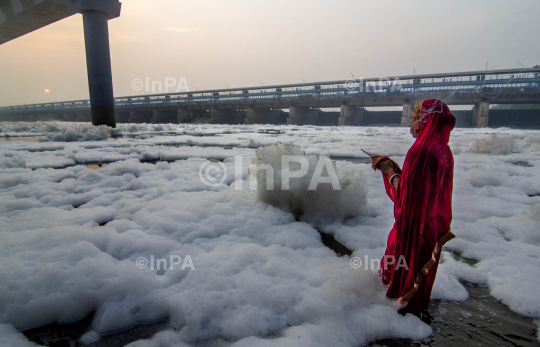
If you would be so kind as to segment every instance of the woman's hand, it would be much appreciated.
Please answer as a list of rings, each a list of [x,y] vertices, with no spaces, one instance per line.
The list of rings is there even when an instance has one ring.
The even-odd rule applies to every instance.
[[[383,173],[388,174],[392,169],[393,171],[393,163],[389,160],[384,160],[379,164],[379,168]]]

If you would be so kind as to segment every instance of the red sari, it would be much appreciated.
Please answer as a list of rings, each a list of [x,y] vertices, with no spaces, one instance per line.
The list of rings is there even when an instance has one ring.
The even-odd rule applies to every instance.
[[[395,224],[389,235],[385,255],[381,262],[381,273],[383,282],[389,286],[386,295],[390,298],[399,300],[402,314],[409,313],[420,316],[422,311],[427,310],[440,256],[442,246],[455,236],[450,230],[452,215],[451,205],[453,184],[453,156],[448,144],[450,133],[455,124],[455,118],[443,101],[430,99],[422,102],[419,134],[415,142],[407,153],[399,181],[397,191],[392,184],[387,184],[388,175],[384,175],[386,191],[394,203]]]

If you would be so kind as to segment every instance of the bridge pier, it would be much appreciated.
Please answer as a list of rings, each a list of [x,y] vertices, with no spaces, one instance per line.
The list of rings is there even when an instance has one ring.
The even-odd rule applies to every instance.
[[[319,117],[320,109],[313,109],[309,107],[293,106],[289,110],[289,116],[287,120],[287,124],[292,125],[316,125]]]
[[[338,122],[338,126],[344,126],[348,125],[353,126],[359,126],[364,124],[364,119],[365,109],[357,106],[341,105],[340,108],[340,116]]]
[[[130,123],[151,123],[153,115],[153,111],[151,110],[140,110],[138,111],[129,111],[130,115],[129,120]]]
[[[153,116],[151,122],[154,123],[177,123],[177,110],[154,110],[153,112]]]
[[[269,108],[247,108],[246,113],[245,124],[279,124],[281,116],[281,110],[273,110]]]
[[[489,108],[490,104],[489,101],[482,101],[479,103],[475,104],[472,110],[473,114],[472,119],[472,127],[477,128],[479,128],[488,127],[489,119]]]
[[[411,121],[413,108],[415,106],[411,103],[404,103],[403,106],[402,116],[401,119],[401,127],[409,127]]]
[[[117,0],[73,0],[68,2],[68,8],[75,13],[82,13],[83,21],[89,90],[92,119],[92,125],[107,125],[112,127],[116,126],[113,91],[111,64],[109,43],[108,20],[118,17],[120,14],[121,3]]]

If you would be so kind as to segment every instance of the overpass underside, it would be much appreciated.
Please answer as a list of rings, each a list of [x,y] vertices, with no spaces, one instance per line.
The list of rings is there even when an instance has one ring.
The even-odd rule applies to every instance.
[[[0,2],[0,44],[7,42],[72,15],[74,14],[69,11],[65,0],[12,0],[8,1],[4,0]]]

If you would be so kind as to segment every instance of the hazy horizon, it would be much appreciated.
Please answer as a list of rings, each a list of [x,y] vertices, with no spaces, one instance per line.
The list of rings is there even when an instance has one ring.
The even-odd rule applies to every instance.
[[[141,0],[123,0],[121,17],[109,21],[113,81],[115,96],[144,94],[145,90],[135,91],[130,84],[135,79],[165,82],[167,76],[179,80],[183,77],[191,90],[217,89],[265,85],[348,79],[353,73],[355,78],[400,75],[434,73],[468,71],[490,69],[529,67],[540,63],[540,45],[536,37],[540,27],[537,15],[540,11],[540,1],[447,1],[441,2],[417,1],[413,4],[396,1],[377,2],[302,0],[288,2],[283,0],[250,2],[237,0],[222,2],[206,0],[191,2],[163,0],[156,4]],[[0,106],[81,99],[88,99],[88,91],[82,15],[75,15],[0,46]]]

